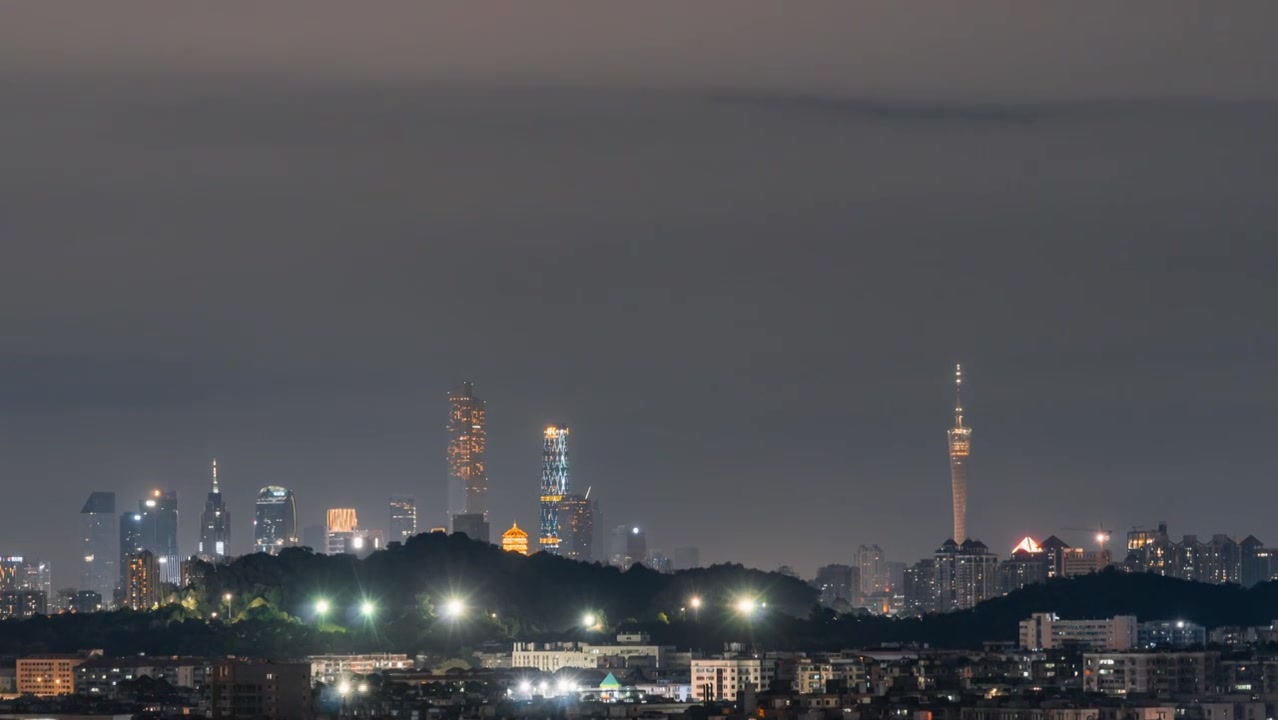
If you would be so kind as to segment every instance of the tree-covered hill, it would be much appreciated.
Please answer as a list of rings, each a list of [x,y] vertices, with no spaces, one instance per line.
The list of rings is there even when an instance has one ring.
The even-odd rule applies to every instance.
[[[0,624],[0,654],[101,648],[112,654],[236,654],[287,657],[316,653],[366,651],[439,652],[519,640],[601,639],[618,630],[643,630],[662,643],[715,651],[728,642],[746,642],[773,649],[837,650],[889,643],[918,643],[936,647],[975,648],[987,640],[1015,640],[1018,622],[1035,612],[1054,612],[1065,618],[1101,618],[1130,613],[1142,620],[1187,620],[1206,625],[1267,625],[1278,616],[1278,582],[1247,589],[1111,571],[1030,586],[967,611],[909,619],[837,614],[815,606],[816,591],[797,579],[729,564],[663,575],[639,566],[626,571],[542,554],[525,557],[456,535],[426,534],[365,558],[318,555],[304,549],[287,549],[277,556],[249,555],[223,565],[196,565],[190,586],[174,592],[166,605],[154,611],[64,615]],[[755,603],[744,613],[742,600]]]

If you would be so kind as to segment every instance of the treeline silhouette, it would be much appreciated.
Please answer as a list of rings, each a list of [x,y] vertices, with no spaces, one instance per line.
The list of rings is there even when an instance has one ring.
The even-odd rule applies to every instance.
[[[1188,620],[1212,627],[1227,625],[1268,625],[1278,614],[1278,583],[1266,583],[1250,589],[1110,571],[1028,587],[961,612],[906,619],[836,613],[816,605],[817,591],[795,578],[727,564],[664,575],[636,565],[627,571],[541,554],[526,557],[456,535],[417,535],[401,545],[363,557],[318,555],[305,548],[286,549],[277,556],[254,554],[221,565],[195,564],[189,586],[173,591],[159,610],[52,616],[0,623],[0,655],[99,648],[110,654],[246,655],[292,657],[325,652],[383,651],[460,653],[489,644],[521,640],[606,639],[618,631],[643,631],[659,643],[715,651],[732,641],[773,649],[837,650],[893,643],[927,644],[934,647],[977,648],[985,641],[1015,640],[1018,622],[1035,612],[1054,612],[1065,618],[1099,618],[1131,613],[1141,620]],[[745,598],[758,604],[747,614],[738,605]],[[454,618],[448,612],[456,601],[463,612]],[[593,615],[596,627],[586,628],[585,615]]]

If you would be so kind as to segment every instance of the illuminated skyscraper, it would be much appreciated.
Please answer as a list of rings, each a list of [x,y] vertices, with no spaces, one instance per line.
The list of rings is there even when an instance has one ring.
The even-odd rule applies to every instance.
[[[80,589],[97,592],[109,601],[119,580],[115,508],[115,494],[111,492],[96,491],[91,494],[80,512],[82,561]]]
[[[561,529],[562,541],[562,553],[565,557],[584,562],[593,562],[595,558],[595,535],[594,531],[596,510],[596,503],[590,496],[590,487],[584,495],[566,494],[560,502],[560,519],[563,524]]]
[[[161,595],[162,569],[157,557],[146,549],[127,556],[124,563],[125,577],[123,596],[123,605],[136,610],[148,610],[159,604]]]
[[[561,532],[559,512],[560,502],[569,490],[569,460],[567,444],[569,428],[565,426],[551,425],[544,430],[543,457],[543,467],[541,483],[541,521],[539,543],[541,550],[553,554],[560,554]]]
[[[157,489],[153,492],[151,497],[139,503],[141,519],[141,548],[149,551],[154,554],[159,565],[159,576],[161,581],[180,585],[181,577],[181,556],[178,545],[178,514],[177,495],[175,491],[163,492]]]
[[[295,497],[291,490],[278,486],[268,486],[260,489],[255,505],[254,534],[254,551],[275,554],[284,547],[298,544]],[[317,546],[316,550],[323,549]]]
[[[971,428],[963,425],[963,409],[961,401],[961,388],[962,378],[961,365],[956,365],[955,377],[956,391],[955,426],[948,431],[953,507],[953,539],[960,544],[967,540],[966,517],[967,483],[967,467],[970,450]]]
[[[449,468],[449,514],[486,514],[488,483],[484,459],[486,444],[486,414],[484,402],[475,396],[472,383],[467,382],[450,394],[449,446],[447,451]]]
[[[389,541],[403,542],[417,533],[417,509],[414,496],[405,495],[392,495],[389,499]]]
[[[356,510],[352,508],[331,508],[327,512],[325,552],[330,555],[347,553],[356,550],[354,540],[357,533],[358,523]]]
[[[198,554],[201,559],[210,562],[223,561],[230,553],[230,519],[218,484],[216,459],[212,463],[212,476],[211,487],[201,519],[201,530]]]

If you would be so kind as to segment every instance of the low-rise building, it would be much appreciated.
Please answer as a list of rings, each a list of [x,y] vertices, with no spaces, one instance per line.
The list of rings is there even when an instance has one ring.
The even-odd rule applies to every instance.
[[[405,654],[381,653],[369,653],[367,654],[333,654],[309,656],[307,660],[310,664],[311,674],[315,681],[331,684],[340,678],[355,675],[361,675],[388,670],[398,670],[413,669],[414,661]]]
[[[514,644],[510,666],[517,668],[531,668],[544,672],[554,672],[562,668],[594,669],[604,667],[622,667],[643,666],[664,669],[668,666],[667,657],[672,648],[652,644],[646,635],[618,635],[616,644],[569,643],[543,643],[523,642]]]
[[[1153,649],[1180,649],[1206,646],[1207,634],[1204,626],[1181,620],[1177,621],[1143,622],[1138,625],[1137,647],[1144,650]]]
[[[1032,650],[1050,650],[1070,646],[1082,647],[1097,650],[1124,651],[1135,647],[1137,638],[1137,622],[1135,616],[1116,616],[1110,619],[1090,620],[1063,620],[1052,613],[1035,613],[1028,619],[1020,622],[1020,648]]]
[[[209,716],[215,720],[223,718],[260,718],[272,720],[309,720],[313,717],[311,672],[309,663],[293,663],[253,662],[233,660],[219,663],[213,667],[209,696]]]
[[[147,677],[156,680],[162,680],[176,688],[200,689],[208,686],[212,666],[215,661],[199,657],[132,656],[128,657],[93,657],[75,668],[75,689],[78,694],[115,697],[121,684]]]
[[[75,692],[75,669],[88,658],[84,655],[41,654],[20,658],[16,662],[16,686],[18,694],[29,694],[37,696],[48,696],[67,695]]]
[[[693,659],[691,665],[692,701],[700,703],[711,701],[735,701],[740,693],[748,689],[757,690],[769,688],[776,673],[776,661],[768,658],[742,657],[717,657],[715,658]]]
[[[1146,694],[1169,694],[1203,695],[1216,692],[1219,666],[1219,652],[1110,652],[1110,653],[1084,653],[1084,690],[1088,692],[1100,692],[1117,695]]]

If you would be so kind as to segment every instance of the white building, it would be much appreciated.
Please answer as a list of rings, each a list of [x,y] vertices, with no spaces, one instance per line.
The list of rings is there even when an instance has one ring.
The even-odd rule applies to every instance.
[[[1110,619],[1090,620],[1062,620],[1053,613],[1036,613],[1029,618],[1020,622],[1020,645],[1021,649],[1040,650],[1058,649],[1066,645],[1078,645],[1097,650],[1110,650],[1115,651],[1130,650],[1137,645],[1137,621],[1135,616],[1116,616]]]
[[[662,670],[668,666],[667,656],[671,649],[665,646],[653,645],[646,636],[634,635],[620,635],[616,644],[599,645],[588,643],[514,643],[510,666],[517,668],[532,668],[544,672],[554,672],[562,668],[574,668],[589,669],[647,664]]]
[[[1120,695],[1143,694],[1164,694],[1207,695],[1215,692],[1219,663],[1219,652],[1177,652],[1115,653],[1084,653],[1084,691]]]
[[[691,678],[693,702],[720,701],[735,701],[739,693],[748,688],[759,690],[768,689],[776,674],[776,661],[771,659],[749,658],[711,658],[707,659],[692,659],[691,664]]]
[[[370,654],[334,654],[309,656],[307,660],[311,666],[311,676],[313,681],[330,684],[343,677],[354,675],[361,675],[388,670],[413,669],[414,661],[404,654],[378,653]]]

